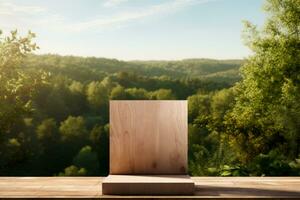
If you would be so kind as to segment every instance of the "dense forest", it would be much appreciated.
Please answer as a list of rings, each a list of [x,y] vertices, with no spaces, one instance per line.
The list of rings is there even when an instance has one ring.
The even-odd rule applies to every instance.
[[[260,29],[245,21],[244,42],[253,51],[253,55],[244,60],[189,59],[177,61],[123,61],[101,58],[52,55],[35,55],[34,51],[39,48],[34,42],[35,33],[30,32],[25,36],[20,36],[16,30],[6,37],[0,32],[0,175],[45,176],[96,176],[108,174],[109,99],[148,100],[187,99],[189,107],[189,173],[194,176],[210,175],[217,176],[237,176],[300,175],[300,0],[268,0],[264,8],[268,15],[264,28]]]

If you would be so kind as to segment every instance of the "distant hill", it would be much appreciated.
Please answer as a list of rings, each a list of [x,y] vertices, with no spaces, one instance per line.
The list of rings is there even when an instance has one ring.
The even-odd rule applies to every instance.
[[[182,78],[182,77],[207,79],[220,82],[225,81],[235,82],[240,79],[239,70],[244,61],[242,60],[225,60],[203,59],[183,59],[185,60],[173,61],[134,61],[128,62],[133,64],[138,65],[146,71],[153,75],[157,76],[162,75],[173,77]]]
[[[223,82],[232,83],[237,81],[240,79],[239,70],[240,66],[243,64],[243,60],[225,60],[203,59],[187,59],[175,61],[122,61],[114,59],[99,58],[93,57],[63,56],[50,54],[45,55],[30,55],[24,62],[24,66],[31,68],[41,68],[46,69],[51,72],[71,76],[70,78],[82,81],[98,79],[112,73],[117,73],[123,71],[149,77],[159,77],[163,76],[175,79],[188,78],[196,78],[208,80],[216,82]]]

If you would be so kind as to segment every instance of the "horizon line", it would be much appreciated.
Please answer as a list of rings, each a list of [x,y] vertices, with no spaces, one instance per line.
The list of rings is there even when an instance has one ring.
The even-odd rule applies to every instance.
[[[93,56],[92,55],[88,56],[82,55],[68,54],[50,53],[33,53],[30,55],[43,56],[48,56],[46,55],[65,57],[73,57],[92,58],[101,59],[114,60],[126,62],[158,62],[162,61],[160,62],[166,61],[164,62],[172,61],[176,61],[195,60],[204,60],[223,61],[243,61],[247,59],[247,57],[243,58],[220,58],[202,57],[190,57],[174,59],[122,59],[109,57]]]

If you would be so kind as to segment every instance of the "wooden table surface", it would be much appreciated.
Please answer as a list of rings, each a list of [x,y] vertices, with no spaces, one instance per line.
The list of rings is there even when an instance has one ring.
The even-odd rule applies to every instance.
[[[45,199],[52,198],[70,199],[79,198],[89,199],[100,198],[120,198],[124,199],[137,198],[135,199],[148,198],[174,199],[176,198],[187,199],[191,198],[212,199],[230,198],[241,199],[257,198],[262,199],[271,198],[280,199],[295,198],[300,199],[300,177],[192,177],[196,185],[196,191],[194,196],[102,196],[101,185],[103,177],[0,177],[0,199],[14,198],[19,199],[26,198],[30,199],[35,198],[41,198]]]

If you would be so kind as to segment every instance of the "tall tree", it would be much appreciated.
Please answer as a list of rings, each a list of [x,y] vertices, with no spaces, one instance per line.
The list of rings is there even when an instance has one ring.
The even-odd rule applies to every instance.
[[[29,74],[25,72],[21,66],[23,59],[25,56],[38,48],[34,42],[32,41],[35,36],[34,33],[30,32],[24,37],[19,36],[17,31],[13,31],[7,36],[5,38],[0,30],[0,170],[8,167],[8,165],[13,165],[17,162],[25,159],[25,155],[29,150],[30,145],[26,146],[25,134],[25,130],[24,118],[30,114],[32,110],[31,101],[32,97],[36,92],[35,88],[44,82],[46,77],[42,74],[36,73]],[[16,153],[10,155],[10,151]]]
[[[242,68],[242,81],[237,84],[235,88],[238,93],[235,106],[232,111],[227,116],[227,121],[231,126],[230,131],[239,155],[239,160],[244,163],[248,163],[261,154],[267,154],[274,151],[284,154],[286,158],[294,159],[299,155],[300,135],[300,34],[300,0],[267,0],[265,7],[268,15],[264,28],[260,30],[249,22],[245,22],[246,27],[244,35],[246,43],[253,52],[253,55],[249,57],[246,63]]]

